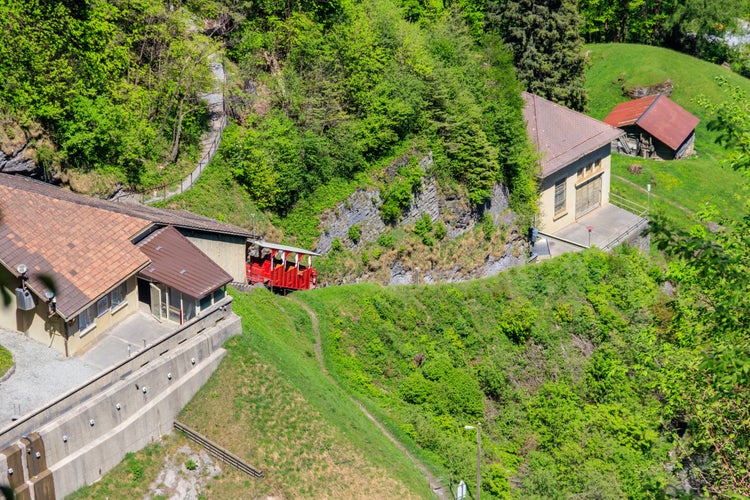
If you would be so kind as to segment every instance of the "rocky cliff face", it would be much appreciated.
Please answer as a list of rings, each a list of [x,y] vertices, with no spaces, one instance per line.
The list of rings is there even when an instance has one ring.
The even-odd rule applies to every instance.
[[[43,130],[36,125],[29,128],[22,128],[18,124],[9,122],[0,122],[0,172],[38,177],[43,177],[44,171],[37,163],[37,150],[40,144],[46,144],[51,147],[43,137]]]
[[[507,187],[498,184],[494,187],[491,198],[481,207],[471,206],[466,199],[458,194],[442,192],[434,178],[424,176],[420,189],[398,222],[400,226],[412,226],[426,213],[434,223],[440,220],[445,224],[447,231],[446,239],[455,239],[473,229],[486,213],[490,216],[495,226],[499,228],[512,228],[516,217],[510,209]],[[390,273],[389,284],[452,282],[494,275],[506,269],[524,264],[528,250],[525,238],[515,230],[510,230],[502,242],[495,243],[468,266],[457,262],[447,263],[425,262],[419,271],[419,265],[398,258],[389,263]],[[380,235],[391,228],[382,221],[379,208],[381,203],[380,192],[377,188],[358,189],[346,200],[321,216],[321,235],[315,251],[321,253],[330,252],[334,240],[338,240],[344,247],[355,251],[369,242],[376,241]],[[356,244],[349,239],[349,230],[353,226],[358,226],[360,238]],[[356,276],[351,276],[346,281],[354,282],[370,280],[366,271]],[[420,162],[432,161],[429,157]]]

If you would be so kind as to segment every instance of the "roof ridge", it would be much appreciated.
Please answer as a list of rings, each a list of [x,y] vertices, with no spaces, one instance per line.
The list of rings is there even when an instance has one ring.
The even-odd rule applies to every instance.
[[[648,114],[659,100],[664,94],[658,93],[660,94],[657,94],[655,99],[651,102],[647,108],[639,117],[639,118],[633,123],[637,125],[640,121],[643,118]]]

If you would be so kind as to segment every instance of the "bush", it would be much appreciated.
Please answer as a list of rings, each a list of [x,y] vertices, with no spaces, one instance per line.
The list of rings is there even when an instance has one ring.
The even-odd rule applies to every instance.
[[[349,226],[348,232],[348,236],[349,238],[355,245],[359,243],[361,237],[361,233],[359,225],[358,224],[350,227]]]
[[[391,249],[395,247],[396,242],[396,238],[391,232],[387,232],[380,235],[377,241],[378,245],[385,248]]]
[[[508,339],[518,344],[522,344],[530,337],[534,323],[538,315],[537,309],[527,300],[509,302],[508,308],[503,313],[498,322],[498,330],[502,333],[506,335]]]

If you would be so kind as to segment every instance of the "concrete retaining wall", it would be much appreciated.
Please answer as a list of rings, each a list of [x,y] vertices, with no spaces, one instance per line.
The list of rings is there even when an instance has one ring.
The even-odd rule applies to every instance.
[[[121,461],[126,453],[139,450],[162,435],[171,432],[175,417],[211,375],[225,354],[221,346],[228,337],[241,332],[240,318],[231,313],[231,297],[226,297],[215,309],[187,327],[166,336],[147,349],[62,396],[50,404],[2,431],[0,441],[5,449],[0,454],[0,483],[12,484],[21,498],[61,498],[84,485],[95,481]],[[13,474],[8,474],[14,463]]]

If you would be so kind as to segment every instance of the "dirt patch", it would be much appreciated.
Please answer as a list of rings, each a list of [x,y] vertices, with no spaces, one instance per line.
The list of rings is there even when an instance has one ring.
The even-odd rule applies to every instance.
[[[204,451],[196,451],[189,446],[182,446],[172,455],[165,456],[163,469],[149,487],[150,493],[143,498],[150,500],[157,498],[167,498],[171,500],[198,499],[210,480],[221,473],[221,466]]]

